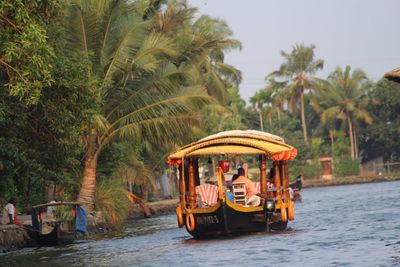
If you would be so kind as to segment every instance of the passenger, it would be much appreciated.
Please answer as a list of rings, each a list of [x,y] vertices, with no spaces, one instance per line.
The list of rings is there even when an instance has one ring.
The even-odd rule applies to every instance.
[[[245,176],[245,171],[243,168],[239,168],[238,171],[238,175],[239,177],[234,180],[233,183],[233,184],[238,183],[245,183],[246,187],[246,203],[250,206],[259,206],[261,201],[259,196],[257,196],[257,191],[252,181],[246,177]]]
[[[234,197],[232,191],[232,183],[239,177],[238,174],[234,174],[232,177],[231,181],[228,181],[227,184],[227,199],[232,202],[234,201]]]
[[[47,208],[46,219],[51,220],[55,218],[56,208],[56,206],[48,206]],[[59,202],[58,197],[54,197],[54,199],[49,203],[55,203]]]
[[[6,205],[3,210],[2,220],[2,224],[13,224],[22,225],[23,223],[23,222],[17,219],[18,211],[16,208],[16,199],[14,198],[10,198],[10,199]]]
[[[234,174],[232,177],[232,184],[238,177],[239,179],[239,175],[238,174]]]
[[[292,200],[294,200],[294,191],[291,187],[287,188],[289,189],[289,193],[291,201]]]

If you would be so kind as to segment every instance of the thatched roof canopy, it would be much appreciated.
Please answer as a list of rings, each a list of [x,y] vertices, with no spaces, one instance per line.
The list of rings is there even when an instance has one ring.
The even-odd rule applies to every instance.
[[[207,155],[219,155],[232,154],[236,155],[257,154],[266,154],[271,160],[293,160],[297,155],[297,150],[292,146],[284,142],[284,139],[278,136],[269,133],[252,130],[241,131],[243,130],[231,130],[212,135],[178,149],[168,157],[168,163],[171,165],[179,164],[183,158],[187,157]]]
[[[393,81],[398,82],[400,83],[400,67],[398,68],[396,68],[386,73],[385,73],[384,77],[388,79]]]

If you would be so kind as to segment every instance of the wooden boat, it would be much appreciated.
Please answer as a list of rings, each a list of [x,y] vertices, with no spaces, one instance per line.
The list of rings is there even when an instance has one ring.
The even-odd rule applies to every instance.
[[[76,225],[78,208],[81,204],[77,202],[54,202],[38,205],[32,207],[32,226],[26,228],[30,237],[40,246],[54,246],[72,243],[76,239],[77,233]],[[51,208],[53,211],[49,212]]]
[[[179,228],[185,226],[188,232],[195,238],[199,238],[238,233],[259,232],[273,230],[285,230],[289,221],[294,219],[294,203],[289,196],[288,161],[296,157],[297,151],[293,146],[286,144],[281,137],[263,132],[257,131],[234,131],[223,132],[210,136],[185,146],[170,154],[168,158],[168,164],[177,166],[179,171],[179,205],[176,210]],[[259,175],[258,179],[261,203],[259,206],[249,207],[238,204],[238,202],[229,200],[229,192],[225,178],[226,174],[221,167],[217,167],[216,175],[217,181],[216,185],[217,189],[216,201],[210,205],[204,205],[199,199],[198,189],[210,187],[201,183],[198,170],[201,160],[205,157],[226,157],[230,155],[235,156],[256,155],[259,160]],[[268,186],[267,169],[267,160],[272,162],[273,186]]]
[[[302,197],[300,193],[301,190],[303,185],[303,180],[302,175],[298,175],[300,176],[297,176],[295,182],[294,182],[290,184],[289,183],[289,187],[293,190],[293,195],[292,199],[295,201],[302,201]]]

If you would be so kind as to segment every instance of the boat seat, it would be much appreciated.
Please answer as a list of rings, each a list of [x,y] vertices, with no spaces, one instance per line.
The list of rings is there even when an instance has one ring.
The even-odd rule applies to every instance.
[[[242,205],[246,205],[246,184],[244,183],[233,183],[232,186],[232,191],[234,198],[234,203],[237,204]]]
[[[198,195],[200,196],[201,202],[201,207],[204,207],[211,206],[217,203],[218,197],[218,186],[211,184],[201,184],[203,185],[196,186],[195,190]]]

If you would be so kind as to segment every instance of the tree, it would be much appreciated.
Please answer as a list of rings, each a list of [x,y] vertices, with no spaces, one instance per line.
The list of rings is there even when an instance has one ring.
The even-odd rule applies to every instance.
[[[5,84],[5,88],[10,95],[15,96],[27,105],[33,105],[37,103],[40,98],[43,88],[48,87],[54,82],[54,77],[52,77],[53,61],[55,57],[55,52],[48,39],[47,28],[49,24],[53,22],[61,7],[60,1],[45,1],[31,0],[27,1],[19,0],[2,0],[0,4],[0,76]]]
[[[305,114],[304,94],[306,89],[312,89],[315,78],[312,77],[317,71],[323,68],[324,61],[320,59],[316,60],[314,58],[314,51],[315,47],[314,45],[306,46],[303,44],[296,44],[290,54],[281,50],[281,55],[284,57],[285,61],[278,70],[268,75],[267,78],[272,77],[287,79],[288,83],[280,93],[289,99],[289,103],[294,103],[295,98],[300,100],[301,120],[304,142],[308,142],[307,128]]]
[[[244,117],[245,109],[245,101],[240,97],[238,88],[229,88],[228,91],[229,94],[228,99],[229,103],[226,107],[218,104],[214,105],[209,105],[203,109],[201,114],[204,125],[203,129],[199,131],[198,138],[200,138],[223,131],[240,129],[244,129],[249,128]]]
[[[86,75],[98,78],[97,84],[91,88],[99,96],[101,105],[98,113],[93,119],[93,123],[87,126],[84,138],[86,147],[84,172],[82,185],[78,200],[84,204],[88,211],[93,210],[96,179],[97,160],[103,148],[113,140],[129,138],[144,139],[159,143],[186,138],[191,126],[198,121],[194,113],[207,104],[212,102],[201,83],[194,81],[190,75],[195,63],[201,62],[201,58],[193,60],[190,56],[186,59],[183,55],[188,51],[182,51],[172,37],[183,25],[187,25],[184,21],[179,24],[172,18],[168,7],[162,14],[158,9],[158,2],[149,1],[147,6],[141,1],[75,1],[68,9],[68,16],[70,39],[70,54],[78,53],[91,62]],[[209,52],[217,43],[208,42]],[[178,12],[176,14],[185,18],[191,18]],[[206,50],[203,55],[209,55]]]
[[[188,19],[185,23],[189,24],[181,28],[174,34],[177,35],[177,43],[183,53],[178,57],[181,63],[188,63],[192,65],[191,76],[195,83],[199,83],[204,85],[208,94],[212,96],[218,100],[220,104],[224,105],[228,104],[228,100],[229,96],[226,89],[238,86],[242,79],[241,72],[231,65],[224,62],[224,52],[236,49],[241,49],[241,43],[237,40],[232,38],[233,33],[228,26],[225,21],[213,18],[203,15],[196,20],[191,26]],[[174,10],[174,6],[171,6],[170,10]]]
[[[50,199],[45,199],[46,184],[52,183],[69,188],[68,192],[73,194],[76,187],[76,179],[81,167],[79,159],[83,150],[81,142],[82,124],[88,121],[96,104],[91,91],[85,86],[90,82],[83,73],[86,67],[85,61],[76,57],[66,58],[65,53],[65,33],[62,27],[62,7],[58,1],[1,1],[0,6],[0,59],[0,141],[0,195],[4,197],[17,196],[24,208],[34,203],[39,203]]]
[[[251,102],[254,108],[258,109],[260,124],[262,132],[263,130],[263,117],[262,115],[264,111],[267,114],[270,128],[272,128],[272,117],[276,114],[278,118],[278,121],[280,121],[281,113],[283,109],[284,98],[279,93],[280,90],[286,86],[286,82],[277,82],[274,78],[269,78],[267,87],[256,92],[254,96],[250,98],[250,102]]]
[[[367,94],[367,90],[369,86],[366,74],[362,71],[357,69],[351,73],[351,67],[347,66],[344,70],[338,66],[335,71],[330,74],[326,82],[319,83],[318,88],[319,90],[317,96],[319,102],[314,104],[315,109],[323,109],[320,114],[322,123],[326,123],[330,121],[338,119],[346,123],[350,142],[350,155],[352,159],[358,159],[358,147],[356,127],[358,121],[362,121],[368,124],[372,124],[372,118],[366,109]]]
[[[373,85],[372,89],[369,93],[370,100],[367,107],[368,112],[373,119],[374,123],[361,128],[360,143],[360,153],[363,161],[373,160],[378,157],[383,157],[383,161],[400,161],[400,143],[397,138],[400,134],[400,84],[383,79]]]

